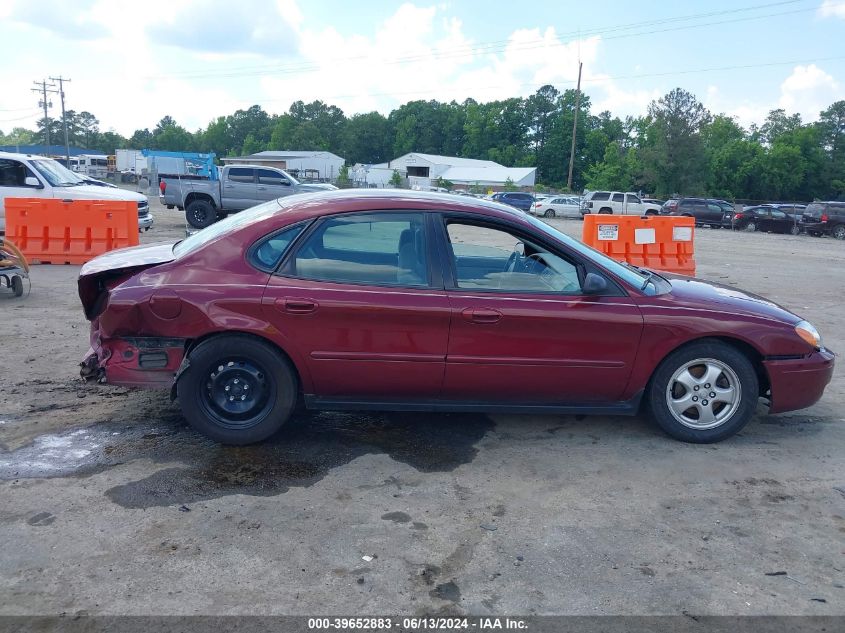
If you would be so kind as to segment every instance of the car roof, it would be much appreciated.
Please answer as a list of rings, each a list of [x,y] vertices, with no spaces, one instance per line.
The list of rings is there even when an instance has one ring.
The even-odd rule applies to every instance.
[[[391,189],[341,189],[307,193],[283,197],[277,200],[280,208],[272,215],[275,217],[281,214],[295,216],[296,221],[340,213],[366,211],[407,210],[458,211],[472,213],[505,219],[523,218],[524,214],[513,207],[490,200],[476,198],[460,197],[446,193]]]

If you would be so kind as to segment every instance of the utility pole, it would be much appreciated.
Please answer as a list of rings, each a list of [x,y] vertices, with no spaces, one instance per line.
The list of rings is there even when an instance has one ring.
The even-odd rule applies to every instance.
[[[579,68],[577,85],[574,117],[569,167],[568,174],[567,189],[571,192],[572,188],[573,172],[576,143],[577,126],[579,109],[580,109],[580,86],[583,62],[579,62]]]
[[[45,140],[47,148],[47,155],[49,156],[51,150],[50,127],[48,111],[48,107],[52,107],[52,102],[48,101],[47,92],[54,93],[58,92],[53,84],[47,84],[46,79],[40,82],[37,81],[33,82],[37,87],[30,90],[32,91],[41,93],[42,96],[39,102],[39,106],[43,108],[44,114],[45,136]]]
[[[60,76],[56,78],[50,77],[50,81],[58,81],[59,85],[59,91],[61,103],[65,148],[65,155],[67,164],[69,165],[69,146],[68,129],[65,108],[65,94],[63,88],[63,83],[72,81]]]

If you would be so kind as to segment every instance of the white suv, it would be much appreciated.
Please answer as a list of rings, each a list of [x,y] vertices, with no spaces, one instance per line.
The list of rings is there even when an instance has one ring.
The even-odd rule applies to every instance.
[[[581,205],[581,214],[585,215],[591,213],[621,215],[657,215],[661,207],[655,204],[643,202],[636,193],[628,193],[608,191],[595,191],[585,195]]]

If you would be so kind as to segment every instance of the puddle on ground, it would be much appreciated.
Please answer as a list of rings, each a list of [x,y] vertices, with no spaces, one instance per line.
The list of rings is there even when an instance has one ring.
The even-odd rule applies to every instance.
[[[363,455],[383,453],[422,472],[446,472],[473,460],[477,452],[475,445],[495,424],[487,417],[479,414],[373,413],[322,412],[299,415],[272,438],[260,444],[244,447],[227,447],[214,443],[185,426],[179,415],[154,426],[99,425],[62,434],[41,436],[30,445],[11,452],[0,453],[0,479],[86,476],[132,460],[149,459],[159,463],[174,462],[184,465],[159,471],[146,478],[111,488],[106,493],[111,500],[127,508],[142,508],[190,503],[239,493],[266,496],[284,493],[292,486],[307,487],[320,480],[332,469]]]

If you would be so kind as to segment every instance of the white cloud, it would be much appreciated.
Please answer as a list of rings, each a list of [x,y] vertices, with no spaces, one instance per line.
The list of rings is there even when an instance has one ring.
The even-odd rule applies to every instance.
[[[841,85],[829,74],[813,64],[805,66],[796,66],[791,75],[787,77],[781,85],[781,93],[778,103],[779,107],[784,109],[788,112],[799,112],[805,121],[816,120],[820,112],[842,96]]]
[[[823,17],[837,17],[845,20],[845,3],[841,0],[824,0],[818,10],[818,14]]]
[[[239,0],[235,6],[228,0],[206,0],[201,3],[189,3],[177,4],[159,15],[156,21],[148,25],[147,30],[151,39],[157,43],[193,51],[218,54],[264,55],[278,57],[294,53],[298,46],[298,28],[303,18],[294,2],[287,1],[274,4],[261,0]]]

